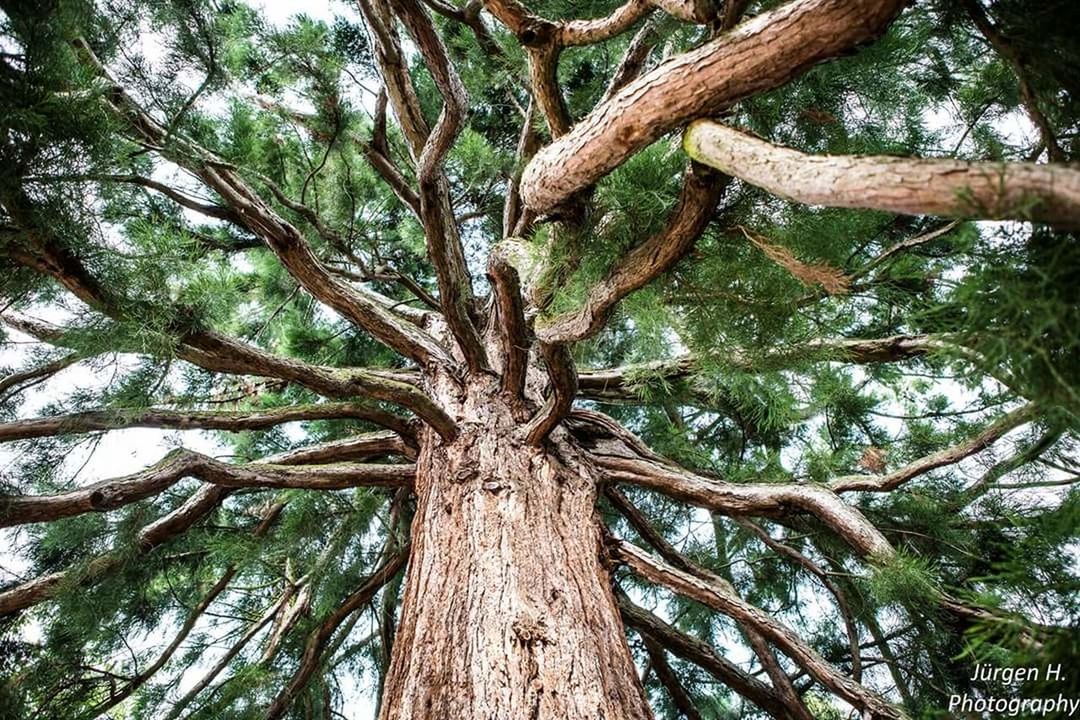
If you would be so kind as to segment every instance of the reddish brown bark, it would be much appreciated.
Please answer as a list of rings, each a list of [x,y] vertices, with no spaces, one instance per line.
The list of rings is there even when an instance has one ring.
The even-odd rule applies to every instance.
[[[652,717],[636,675],[605,565],[601,562],[599,533],[595,519],[596,479],[560,430],[545,447],[529,446],[511,406],[502,400],[497,379],[476,381],[458,411],[472,420],[452,443],[442,444],[433,433],[426,433],[418,460],[417,509],[412,528],[412,549],[400,625],[384,694],[381,720],[433,718],[478,718],[643,719]]]

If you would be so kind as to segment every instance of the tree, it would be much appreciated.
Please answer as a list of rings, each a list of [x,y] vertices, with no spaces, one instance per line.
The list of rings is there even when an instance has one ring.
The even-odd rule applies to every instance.
[[[9,450],[0,515],[21,571],[0,590],[2,704],[13,717],[349,718],[350,686],[373,689],[381,718],[717,718],[942,717],[951,695],[993,696],[1002,686],[970,679],[972,666],[1075,658],[1078,620],[1076,563],[1080,331],[1080,170],[1071,164],[1078,127],[1076,4],[925,0],[678,1],[359,0],[329,22],[303,15],[275,26],[242,2],[3,0],[0,243],[6,357],[0,439]],[[149,468],[87,482],[70,460],[112,433],[135,427],[213,431],[227,456],[178,447]],[[89,389],[69,379],[80,366],[104,378]]]

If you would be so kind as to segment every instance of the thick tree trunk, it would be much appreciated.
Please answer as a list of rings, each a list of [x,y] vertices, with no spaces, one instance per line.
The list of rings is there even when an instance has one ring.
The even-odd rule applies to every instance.
[[[403,607],[380,717],[384,720],[454,718],[514,720],[551,719],[614,720],[652,718],[625,640],[622,622],[600,554],[600,538],[594,517],[596,485],[589,469],[578,462],[573,448],[556,436],[547,448],[531,447],[525,443],[523,417],[504,402],[495,378],[485,387],[472,387],[460,404],[460,436],[446,445],[430,430],[423,438],[416,481],[417,509],[412,530],[412,548]]]

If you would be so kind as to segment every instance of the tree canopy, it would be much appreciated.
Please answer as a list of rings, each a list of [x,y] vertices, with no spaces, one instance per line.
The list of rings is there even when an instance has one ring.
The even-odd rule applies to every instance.
[[[383,707],[418,507],[413,485],[424,458],[482,421],[445,402],[454,378],[498,377],[530,447],[570,440],[603,480],[595,502],[601,552],[648,702],[657,718],[747,718],[944,717],[950,695],[1080,695],[1080,674],[1014,688],[970,679],[974,665],[1038,666],[1079,658],[1080,243],[1080,134],[1080,6],[1066,0],[922,0],[917,2],[596,0],[359,0],[273,22],[241,0],[0,0],[0,528],[0,713],[15,718],[363,718],[358,696]],[[93,454],[106,436],[138,428],[161,428],[160,457],[129,475]]]

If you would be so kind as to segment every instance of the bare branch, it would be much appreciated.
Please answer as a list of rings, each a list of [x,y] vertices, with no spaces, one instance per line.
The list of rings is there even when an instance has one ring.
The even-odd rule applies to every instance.
[[[912,159],[887,156],[817,156],[778,146],[715,122],[697,120],[684,135],[684,148],[692,158],[790,200],[815,205],[874,209],[903,214],[977,218],[1031,220],[1065,228],[1080,228],[1080,171],[1068,166],[1025,163],[973,162],[948,159]]]
[[[932,352],[952,347],[946,337],[930,335],[899,335],[883,338],[864,339],[854,338],[820,338],[778,349],[767,350],[762,354],[739,348],[728,349],[714,358],[703,358],[689,354],[667,359],[634,364],[602,370],[582,370],[579,374],[579,392],[586,397],[624,396],[638,400],[636,395],[628,394],[636,382],[656,378],[669,382],[690,378],[701,364],[710,360],[729,365],[735,369],[747,372],[763,371],[782,368],[810,361],[816,362],[835,361],[859,364],[898,362],[922,357]]]
[[[177,450],[152,467],[134,474],[102,481],[64,493],[38,496],[8,495],[0,497],[0,527],[49,521],[91,512],[105,512],[157,495],[186,477],[194,477],[211,484],[227,487],[299,488],[304,489],[331,490],[362,486],[397,486],[410,484],[416,473],[413,465],[338,464],[297,467],[254,463],[246,465],[231,465],[193,451]]]
[[[910,481],[935,469],[956,463],[987,448],[1009,432],[1031,421],[1034,417],[1037,409],[1036,405],[1030,403],[1009,413],[992,424],[975,436],[951,447],[923,457],[895,471],[884,475],[872,476],[855,475],[838,478],[829,483],[829,487],[835,492],[865,491],[882,492],[893,490]]]
[[[731,516],[781,516],[792,511],[805,512],[817,518],[861,554],[874,563],[882,563],[894,556],[895,550],[881,532],[856,508],[846,503],[828,488],[813,485],[733,483],[692,473],[648,451],[642,452],[640,441],[621,428],[617,437],[591,438],[588,450],[593,461],[611,482],[625,482],[660,492],[670,497]],[[583,419],[585,414],[577,413],[575,419]]]
[[[632,544],[622,541],[615,541],[610,547],[618,559],[626,563],[634,571],[647,579],[700,602],[756,629],[763,636],[795,661],[823,685],[854,706],[865,711],[873,718],[900,720],[906,716],[898,709],[837,670],[792,631],[769,614],[748,603],[721,585],[677,569],[652,558]]]
[[[541,341],[551,343],[568,343],[589,337],[600,330],[619,301],[671,268],[691,250],[710,219],[727,184],[714,174],[700,165],[691,165],[686,172],[680,198],[664,229],[633,249],[617,262],[606,278],[591,288],[582,306],[577,310],[560,315],[544,326],[537,328],[537,336]]]
[[[651,638],[676,655],[704,669],[732,690],[780,720],[797,720],[774,689],[742,670],[735,664],[717,654],[714,648],[697,638],[681,632],[646,610],[634,604],[626,597],[620,594],[617,599],[625,623],[643,635]]]
[[[387,556],[382,564],[375,570],[326,617],[308,636],[300,664],[289,683],[278,695],[267,709],[264,716],[268,720],[276,720],[284,715],[292,701],[305,686],[317,668],[325,646],[339,626],[351,613],[371,600],[382,586],[391,580],[404,566],[408,558],[408,545]]]
[[[693,118],[714,113],[746,97],[782,85],[817,63],[878,35],[906,3],[902,0],[796,0],[756,17],[696,49],[673,58],[630,83],[576,124],[571,131],[533,157],[523,176],[522,191],[527,205],[539,213],[547,213],[624,162],[630,155]]]
[[[550,393],[543,406],[529,422],[525,429],[527,443],[531,445],[540,445],[552,430],[557,426],[570,410],[577,391],[577,377],[572,356],[565,345],[553,345],[542,343],[538,346],[545,362],[550,382]]]
[[[501,378],[503,391],[513,398],[523,398],[528,362],[528,353],[530,342],[528,326],[524,314],[524,305],[518,273],[506,256],[504,246],[496,246],[489,255],[488,272],[491,281],[496,311],[494,318],[502,350],[503,365]]]
[[[447,323],[471,371],[478,372],[486,369],[488,364],[483,345],[471,316],[473,293],[456,220],[450,201],[449,185],[442,168],[444,159],[464,125],[467,101],[464,87],[426,10],[417,0],[400,0],[394,4],[398,15],[416,44],[443,99],[443,105],[435,128],[428,133],[405,65],[400,63],[401,51],[390,13],[383,0],[361,0],[359,4],[370,29],[376,37],[377,56],[399,123],[404,118],[413,118],[414,127],[405,132],[416,161],[420,195],[420,211],[430,258],[435,269],[440,293],[440,304]]]
[[[290,422],[326,419],[358,419],[377,423],[387,414],[375,408],[355,403],[328,403],[316,405],[298,405],[281,408],[243,410],[239,411],[216,411],[149,409],[108,409],[34,418],[0,424],[0,442],[67,434],[93,432],[135,427],[185,429],[211,429],[237,432],[247,430],[263,429]]]

